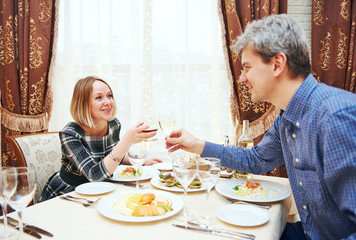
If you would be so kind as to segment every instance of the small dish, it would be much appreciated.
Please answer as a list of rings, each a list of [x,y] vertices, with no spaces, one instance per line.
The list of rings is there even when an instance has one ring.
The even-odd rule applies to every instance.
[[[268,212],[257,207],[244,205],[228,204],[230,205],[225,205],[218,208],[215,213],[218,218],[223,221],[234,225],[248,227],[261,225],[269,221],[269,217]]]
[[[97,195],[107,193],[113,191],[116,187],[114,184],[106,182],[88,182],[90,183],[85,183],[80,185],[75,188],[75,191],[80,194],[89,195]]]

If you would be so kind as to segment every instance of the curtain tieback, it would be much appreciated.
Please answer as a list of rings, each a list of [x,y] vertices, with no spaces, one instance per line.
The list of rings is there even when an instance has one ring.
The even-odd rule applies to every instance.
[[[48,131],[48,117],[47,112],[41,114],[35,115],[27,115],[17,114],[9,111],[2,106],[1,107],[1,123],[7,128],[14,131],[25,132],[33,132]]]

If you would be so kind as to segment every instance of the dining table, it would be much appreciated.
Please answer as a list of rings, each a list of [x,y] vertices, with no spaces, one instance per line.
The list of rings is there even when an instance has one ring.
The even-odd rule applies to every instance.
[[[170,217],[154,221],[142,222],[128,222],[115,220],[107,217],[100,213],[98,209],[98,204],[89,207],[85,207],[79,203],[64,200],[58,197],[46,201],[29,206],[23,211],[23,223],[30,224],[42,228],[53,234],[53,237],[42,235],[42,239],[74,239],[78,240],[103,239],[128,239],[132,240],[139,239],[167,239],[171,240],[194,239],[228,239],[228,238],[205,233],[187,230],[183,228],[174,227],[172,224],[177,224],[184,225],[184,218],[183,210]],[[272,240],[279,239],[286,224],[288,218],[293,217],[297,212],[292,193],[288,198],[280,201],[270,202],[272,208],[265,210],[269,217],[269,221],[261,225],[248,227],[231,224],[216,218],[213,227],[236,231],[255,235],[255,239]],[[229,204],[224,198],[213,189],[210,194],[209,199],[209,209],[204,208],[207,204],[207,197],[205,191],[188,192],[186,200],[186,205],[189,213],[193,216],[201,216],[209,212],[213,214],[216,208]],[[101,198],[99,202],[113,194],[135,189],[135,184],[128,185],[124,182],[114,181],[115,188],[111,192],[95,195],[84,195],[75,191],[71,192],[70,195],[94,200]],[[281,184],[290,188],[288,178],[259,175],[253,176],[256,181],[261,180]],[[140,185],[149,190],[165,191],[152,185],[149,179],[148,180],[140,181]],[[171,192],[179,198],[184,199],[184,192]],[[24,233],[24,239],[32,240],[37,238]],[[220,178],[218,182],[228,181],[232,180],[228,178]],[[12,211],[9,215],[14,218],[18,218],[16,213]],[[8,229],[15,234],[18,232],[13,228]],[[0,231],[4,229],[1,223]]]

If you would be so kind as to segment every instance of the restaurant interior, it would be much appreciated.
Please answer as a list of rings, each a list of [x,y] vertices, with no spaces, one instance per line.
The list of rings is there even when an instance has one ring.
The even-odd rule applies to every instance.
[[[165,139],[174,130],[185,128],[200,139],[228,147],[243,146],[238,144],[244,136],[256,147],[280,113],[280,109],[268,102],[252,102],[248,87],[238,81],[243,68],[238,57],[230,48],[251,21],[275,14],[288,14],[300,22],[306,34],[311,62],[311,73],[319,82],[356,93],[355,34],[356,7],[354,1],[337,0],[333,1],[298,0],[294,1],[180,0],[29,0],[3,1],[1,5],[0,33],[1,149],[1,165],[4,172],[16,167],[34,175],[32,186],[34,190],[26,206],[15,209],[1,195],[0,234],[7,230],[9,236],[2,239],[27,239],[101,239],[108,238],[135,239],[279,239],[287,223],[300,221],[285,165],[259,175],[235,170],[222,166],[220,159],[209,168],[209,178],[217,180],[211,185],[204,182],[206,159],[182,150],[170,153],[166,148]],[[145,122],[157,131],[153,139],[144,140],[145,158],[159,158],[159,163],[148,166],[131,162],[133,168],[126,164],[118,166],[112,175],[106,181],[85,183],[76,187],[74,191],[45,201],[40,201],[41,194],[49,178],[61,169],[63,149],[59,133],[73,119],[70,110],[73,90],[78,80],[88,76],[95,76],[106,81],[115,95],[116,115],[120,122],[121,137],[139,122]],[[170,178],[179,178],[175,170],[175,159],[186,160],[196,162],[188,186]],[[258,182],[256,197],[248,197],[241,186]],[[7,216],[7,228],[3,227],[5,211]],[[343,6],[339,14],[333,14],[339,6]],[[163,122],[174,123],[164,129]],[[143,205],[147,208],[140,211],[136,205]],[[25,184],[31,187],[29,177]],[[2,186],[7,186],[3,177]],[[152,199],[142,203],[146,197]],[[195,187],[193,179],[198,179]],[[135,157],[142,153],[134,152]],[[214,165],[218,170],[211,171]]]

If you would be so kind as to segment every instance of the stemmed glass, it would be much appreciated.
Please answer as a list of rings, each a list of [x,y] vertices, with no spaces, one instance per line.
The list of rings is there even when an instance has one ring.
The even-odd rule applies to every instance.
[[[7,201],[6,203],[5,198],[3,195],[3,188],[4,184],[2,180],[2,171],[6,168],[4,168],[0,166],[0,203],[2,210],[3,214],[4,232],[0,235],[0,239],[9,239],[11,238],[13,234],[9,233],[7,227],[8,227],[7,220],[7,215],[6,217],[7,209]]]
[[[221,163],[220,159],[214,158],[204,158],[204,161],[199,162],[198,173],[199,178],[202,184],[206,191],[206,196],[207,208],[208,212],[210,208],[209,203],[209,197],[211,189],[216,185],[220,176],[221,170]],[[209,214],[206,215],[201,217],[198,220],[202,223],[208,226],[209,225],[214,224],[216,221],[215,217]]]
[[[145,142],[141,142],[131,145],[131,146],[128,152],[128,155],[130,163],[134,166],[136,173],[135,172],[136,178],[136,189],[139,189],[139,169],[143,164],[146,158],[147,152],[147,147]]]
[[[162,113],[158,114],[158,122],[160,127],[165,134],[169,136],[172,131],[173,131],[175,124],[175,116],[173,112],[169,112],[165,113]]]
[[[151,128],[141,131],[144,132],[148,132],[157,131],[158,129],[156,118],[156,116],[150,111],[145,109],[141,114],[140,117],[139,122],[142,123],[142,122],[148,125]],[[143,140],[146,142],[151,141],[155,141],[158,139],[154,137],[151,138]]]
[[[33,169],[26,167],[15,167],[9,168],[4,170],[2,175],[3,185],[3,192],[5,199],[10,206],[17,211],[19,218],[19,228],[20,234],[19,239],[22,239],[23,235],[23,226],[22,215],[23,211],[31,201],[33,198],[35,193],[36,187],[35,173]]]
[[[196,175],[197,169],[197,157],[194,155],[178,155],[180,156],[175,156],[172,161],[172,166],[174,174],[175,179],[181,184],[184,190],[184,216],[185,226],[187,226],[187,220],[188,214],[186,198],[187,200],[187,189],[189,185],[194,179]],[[193,158],[193,161],[190,160]]]
[[[158,122],[161,129],[168,137],[173,130],[175,125],[175,116],[173,112],[164,112],[166,113],[162,113],[158,114]],[[169,158],[169,160],[172,160],[170,154],[170,152],[168,152]]]

